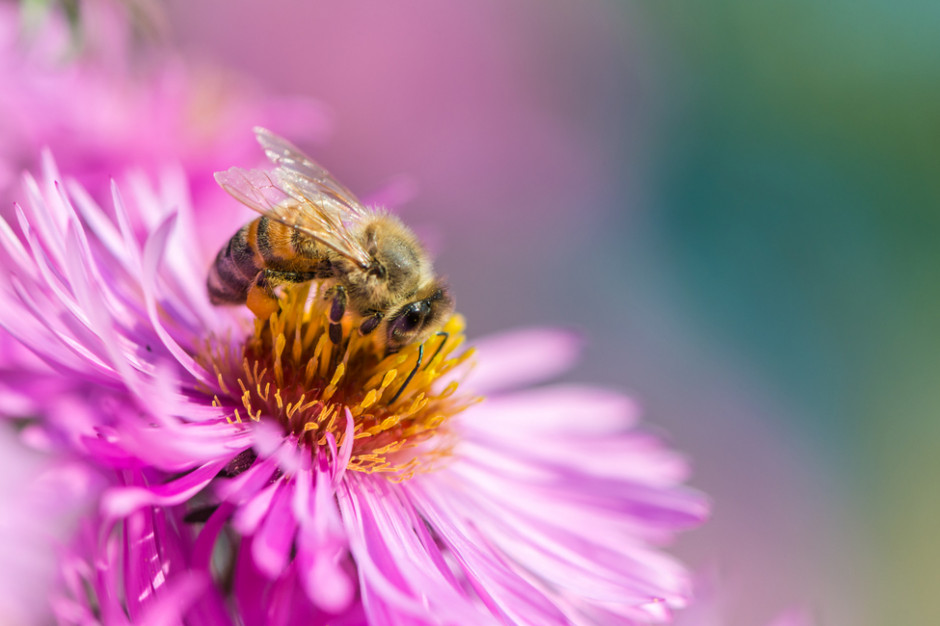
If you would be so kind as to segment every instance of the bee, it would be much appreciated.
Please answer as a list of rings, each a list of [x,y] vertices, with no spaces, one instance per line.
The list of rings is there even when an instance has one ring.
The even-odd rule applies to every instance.
[[[389,353],[426,339],[441,326],[455,306],[446,283],[435,275],[431,260],[414,234],[400,220],[384,211],[364,206],[353,193],[291,143],[265,129],[255,127],[256,138],[275,168],[269,171],[232,168],[215,174],[215,179],[228,194],[262,215],[240,229],[218,253],[208,275],[207,288],[213,304],[246,304],[257,317],[266,319],[279,308],[276,287],[315,280],[325,284],[327,297],[331,297],[329,335],[334,344],[342,342],[341,320],[348,309],[361,319],[358,330],[362,336],[377,332]]]

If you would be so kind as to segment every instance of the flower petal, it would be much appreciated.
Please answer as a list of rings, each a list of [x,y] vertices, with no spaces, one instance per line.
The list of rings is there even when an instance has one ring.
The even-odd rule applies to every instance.
[[[315,473],[310,467],[298,475],[294,496],[294,512],[298,520],[297,555],[296,559],[301,583],[311,601],[322,610],[335,614],[348,610],[356,595],[356,585],[349,571],[350,561],[347,538],[335,499],[335,492],[328,467],[323,463]]]
[[[252,544],[252,554],[256,563],[261,571],[270,578],[276,578],[286,567],[294,541],[297,524],[290,510],[291,499],[294,485],[281,480],[275,489],[264,519],[254,536]]]
[[[543,381],[566,371],[575,361],[581,349],[582,341],[578,335],[572,332],[548,328],[533,328],[490,337],[476,342],[476,366],[466,377],[462,384],[463,389],[472,393],[491,394],[521,387],[527,384]]]
[[[225,467],[229,459],[223,459],[207,463],[201,467],[174,481],[150,487],[140,487],[136,486],[113,488],[104,494],[100,508],[104,514],[113,519],[128,515],[132,511],[147,505],[160,506],[171,506],[183,503],[200,491]]]
[[[363,606],[370,623],[395,624],[482,624],[491,622],[477,599],[460,586],[440,550],[409,502],[383,478],[355,476],[348,472],[337,496],[359,574]]]

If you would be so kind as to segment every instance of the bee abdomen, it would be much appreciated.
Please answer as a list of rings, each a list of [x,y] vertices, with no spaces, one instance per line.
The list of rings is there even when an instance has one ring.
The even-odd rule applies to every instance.
[[[257,265],[255,259],[255,253],[250,243],[249,231],[252,225],[250,224],[239,230],[219,252],[209,272],[207,283],[210,300],[214,303],[242,303],[246,300],[248,289],[262,268]]]
[[[265,267],[286,270],[296,269],[296,266],[305,256],[302,246],[306,238],[293,228],[264,216],[255,221],[254,230],[248,234],[249,240],[253,239],[257,252],[263,260]]]

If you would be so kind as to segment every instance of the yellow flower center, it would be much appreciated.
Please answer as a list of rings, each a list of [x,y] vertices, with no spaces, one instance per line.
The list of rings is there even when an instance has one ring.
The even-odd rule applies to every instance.
[[[231,342],[211,342],[224,347],[208,351],[203,364],[217,376],[218,390],[214,392],[213,406],[230,409],[230,422],[272,419],[312,450],[327,445],[330,433],[339,449],[347,436],[346,408],[354,420],[352,453],[346,469],[364,472],[388,472],[391,478],[402,480],[446,457],[453,443],[446,426],[447,420],[476,401],[455,394],[458,382],[439,383],[441,378],[469,359],[473,350],[455,351],[463,342],[464,319],[454,314],[439,332],[422,344],[410,345],[386,356],[378,336],[361,336],[348,315],[343,319],[343,340],[338,346],[330,340],[328,313],[330,300],[309,284],[288,289],[278,311],[268,320],[255,320],[254,331],[239,350],[231,348]]]

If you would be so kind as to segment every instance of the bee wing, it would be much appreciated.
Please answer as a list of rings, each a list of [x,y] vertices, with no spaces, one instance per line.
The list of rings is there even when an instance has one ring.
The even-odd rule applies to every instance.
[[[304,197],[312,198],[316,195],[324,195],[334,202],[333,208],[347,211],[353,216],[362,217],[371,213],[349,189],[337,181],[328,171],[301,152],[298,148],[285,139],[260,126],[254,129],[257,140],[265,151],[266,155],[277,167],[275,171],[279,180]]]
[[[370,255],[351,233],[356,224],[371,212],[360,203],[350,191],[340,184],[325,170],[314,163],[286,141],[262,129],[256,129],[256,133],[268,156],[278,166],[274,171],[248,170],[235,167],[215,174],[216,180],[224,190],[251,209],[292,228],[331,248],[364,268],[370,265]]]

